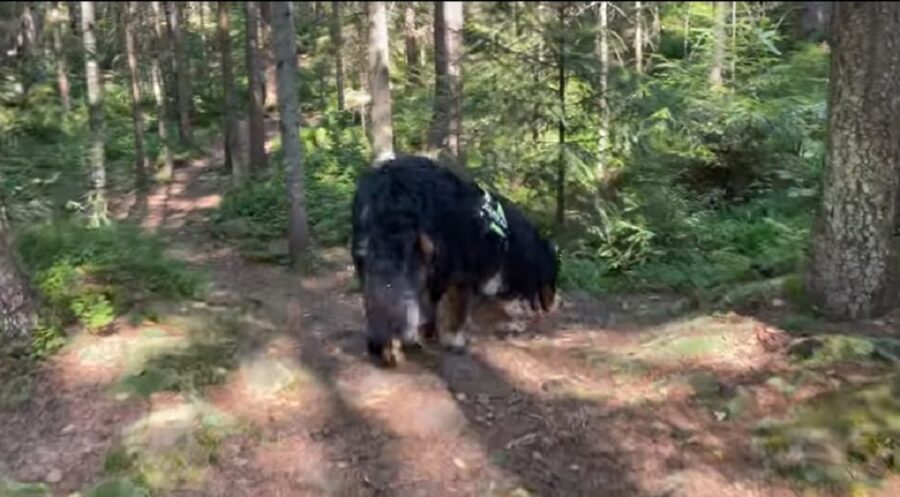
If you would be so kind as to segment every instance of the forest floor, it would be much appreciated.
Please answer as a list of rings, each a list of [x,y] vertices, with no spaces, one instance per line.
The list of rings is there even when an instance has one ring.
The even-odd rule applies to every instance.
[[[121,319],[111,334],[81,334],[28,378],[26,398],[13,409],[0,409],[0,478],[0,495],[141,495],[132,484],[151,489],[156,496],[532,496],[725,497],[816,495],[899,495],[900,485],[890,478],[870,490],[800,487],[794,479],[777,478],[773,468],[817,478],[811,462],[847,468],[843,453],[831,445],[792,438],[801,428],[765,435],[759,431],[760,420],[790,418],[792,407],[825,401],[824,416],[809,415],[809,420],[841,417],[831,407],[849,408],[881,400],[851,396],[883,386],[895,368],[878,361],[829,362],[818,368],[796,362],[787,346],[800,340],[775,326],[791,306],[776,298],[751,312],[690,313],[679,296],[592,297],[566,294],[563,308],[540,322],[490,304],[480,308],[469,353],[457,356],[429,347],[396,370],[380,370],[365,357],[361,300],[346,249],[321,250],[315,276],[301,277],[278,265],[253,262],[242,256],[234,240],[214,235],[209,218],[230,178],[220,173],[221,151],[214,146],[209,157],[178,168],[173,182],[156,187],[146,199],[120,198],[116,205],[117,217],[136,220],[168,241],[172,253],[211,275],[211,284],[203,300],[175,303],[145,302],[140,310],[143,320]],[[863,325],[874,336],[890,336],[900,328],[888,319]],[[826,423],[803,432],[827,432]],[[786,450],[763,457],[761,450]]]

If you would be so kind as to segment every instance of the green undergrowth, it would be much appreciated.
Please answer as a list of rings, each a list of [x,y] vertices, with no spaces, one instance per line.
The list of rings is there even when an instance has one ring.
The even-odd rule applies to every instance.
[[[91,330],[101,329],[132,308],[135,303],[153,298],[176,299],[194,297],[202,288],[202,278],[182,262],[165,255],[163,242],[144,234],[135,226],[118,224],[92,229],[74,222],[45,223],[26,230],[17,239],[17,248],[27,269],[47,306],[47,315],[50,320],[63,326],[77,324]]]

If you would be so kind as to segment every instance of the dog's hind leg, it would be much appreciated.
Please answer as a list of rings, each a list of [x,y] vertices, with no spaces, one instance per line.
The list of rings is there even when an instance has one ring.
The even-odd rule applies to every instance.
[[[439,305],[437,320],[441,344],[446,348],[455,352],[461,352],[465,350],[467,342],[464,331],[469,319],[472,299],[471,293],[467,288],[454,285],[448,289]]]

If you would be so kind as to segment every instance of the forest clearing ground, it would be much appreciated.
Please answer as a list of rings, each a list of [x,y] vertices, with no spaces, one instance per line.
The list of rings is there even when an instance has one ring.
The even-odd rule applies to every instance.
[[[480,307],[474,343],[467,355],[449,355],[430,347],[393,372],[369,364],[362,339],[363,315],[346,249],[324,250],[316,276],[299,277],[278,266],[248,262],[236,251],[234,241],[213,237],[208,220],[230,178],[220,173],[221,148],[214,146],[210,156],[177,169],[172,183],[157,186],[145,199],[124,198],[117,204],[117,216],[136,219],[168,240],[174,254],[211,274],[211,285],[203,300],[175,303],[145,302],[142,322],[121,320],[113,334],[79,336],[30,378],[30,397],[12,409],[0,409],[0,477],[0,495],[26,495],[27,489],[12,490],[11,481],[44,482],[51,495],[89,494],[98,483],[127,496],[131,480],[162,495],[245,496],[535,496],[734,497],[803,495],[786,483],[772,478],[753,449],[753,430],[761,419],[787,414],[792,406],[830,391],[851,390],[870,378],[885,378],[891,370],[877,363],[828,365],[820,372],[796,366],[781,347],[770,353],[767,343],[787,339],[771,325],[784,310],[770,306],[763,319],[736,313],[686,315],[660,324],[637,324],[655,310],[680,308],[679,299],[597,299],[569,294],[564,308],[542,322],[530,323],[491,306]],[[898,487],[891,483],[867,495],[895,495]]]

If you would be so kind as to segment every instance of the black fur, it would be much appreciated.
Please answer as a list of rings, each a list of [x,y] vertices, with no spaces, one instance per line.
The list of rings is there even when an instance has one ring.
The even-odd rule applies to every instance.
[[[386,346],[412,328],[434,326],[436,305],[451,285],[469,293],[479,293],[488,280],[500,272],[504,284],[495,297],[525,299],[535,308],[549,309],[552,304],[541,291],[549,289],[551,297],[555,295],[558,263],[552,243],[542,238],[525,216],[507,199],[491,194],[503,207],[507,223],[505,236],[490,230],[490,220],[482,212],[485,190],[422,157],[401,157],[385,163],[379,168],[365,173],[359,180],[353,202],[353,224],[352,249],[355,268],[363,289],[366,306],[368,346],[372,355],[383,355]],[[410,311],[410,302],[415,302],[419,308]],[[410,323],[410,316],[419,318],[416,323]]]

